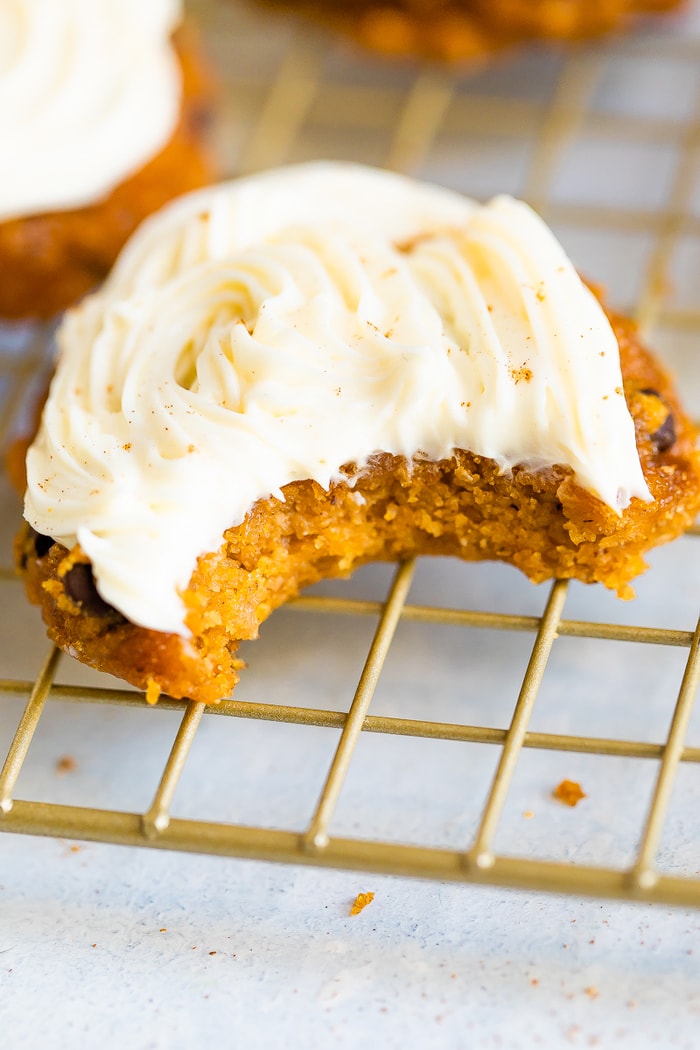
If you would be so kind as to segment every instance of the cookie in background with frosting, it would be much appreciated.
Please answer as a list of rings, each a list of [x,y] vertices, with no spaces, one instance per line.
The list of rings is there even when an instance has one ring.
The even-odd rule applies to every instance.
[[[666,371],[642,344],[632,322],[607,314],[543,221],[525,204],[504,196],[483,205],[445,189],[379,170],[338,163],[314,163],[260,174],[189,194],[148,219],[129,242],[102,288],[66,314],[58,333],[58,366],[35,441],[27,454],[26,522],[16,549],[30,599],[40,604],[53,641],[75,656],[147,690],[213,702],[231,692],[238,676],[237,643],[253,637],[272,610],[320,578],[348,575],[360,563],[433,554],[510,563],[536,582],[556,577],[601,583],[627,598],[648,550],[681,534],[700,510],[700,465],[694,432]]]
[[[50,317],[76,301],[103,280],[126,240],[143,218],[183,192],[205,185],[212,177],[212,163],[205,142],[205,128],[213,97],[212,82],[192,28],[183,22],[180,0],[14,0],[0,0],[0,140],[4,160],[0,168],[0,319],[15,320]]]

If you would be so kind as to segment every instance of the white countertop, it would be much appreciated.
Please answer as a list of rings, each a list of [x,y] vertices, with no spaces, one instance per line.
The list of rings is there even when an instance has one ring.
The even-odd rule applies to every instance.
[[[697,913],[416,882],[88,845],[73,853],[70,843],[12,838],[3,841],[0,1022],[12,1045],[158,1048],[298,1046],[483,1047],[695,1047],[700,1004]],[[357,917],[347,915],[357,891],[373,889],[376,899]]]
[[[695,1048],[700,1024],[699,911],[511,891],[51,839],[0,834],[0,1028],[5,1046],[136,1048],[385,1046]],[[684,232],[670,247],[668,313],[655,328],[652,341],[681,375],[687,403],[700,416],[697,328],[682,319],[698,300],[700,173],[697,160],[680,179],[690,118],[697,124],[700,84],[700,3],[692,3],[685,19],[563,57],[537,50],[452,81],[425,72],[418,91],[415,70],[360,57],[350,47],[232,4],[193,2],[223,82],[215,139],[228,168],[325,155],[379,163],[402,156],[411,170],[481,196],[502,191],[526,194],[542,207],[583,272],[607,284],[613,304],[631,309],[642,292],[670,201],[685,218]],[[633,855],[658,763],[531,750],[522,753],[495,842],[504,854],[561,858],[569,862],[625,866]],[[469,845],[499,753],[493,746],[363,734],[332,825],[334,833],[456,847]],[[339,735],[336,730],[205,716],[173,803],[173,815],[297,830],[309,818]],[[16,788],[16,797],[141,811],[148,806],[179,722],[176,713],[49,701]],[[371,713],[499,726],[509,723],[532,636],[402,623],[372,703]],[[666,737],[686,654],[684,649],[561,638],[535,707],[532,730],[660,741]],[[281,610],[244,654],[249,662],[238,698],[346,710],[361,670],[374,621]],[[635,603],[622,603],[596,589],[571,586],[565,616],[694,630],[697,619],[700,570],[697,537],[655,552]],[[539,615],[547,595],[507,568],[421,562],[410,601]],[[32,681],[48,649],[42,627],[16,581],[0,582],[0,677]],[[700,769],[687,762],[680,772],[658,858],[661,871],[689,876],[700,874]],[[390,570],[370,567],[330,592],[380,597]],[[24,704],[22,696],[0,698],[0,751],[7,747]],[[563,777],[580,781],[588,797],[573,810],[551,799],[551,790]],[[19,509],[4,486],[0,533],[5,565]],[[63,657],[57,680],[95,685],[105,680]],[[424,135],[395,133],[411,97],[423,108],[408,125]],[[376,894],[364,911],[351,918],[350,906],[363,890]],[[0,376],[0,410],[10,412],[13,385]],[[700,744],[700,713],[694,713],[687,742]],[[541,138],[546,122],[557,126],[555,137]],[[432,105],[439,131],[424,117]]]

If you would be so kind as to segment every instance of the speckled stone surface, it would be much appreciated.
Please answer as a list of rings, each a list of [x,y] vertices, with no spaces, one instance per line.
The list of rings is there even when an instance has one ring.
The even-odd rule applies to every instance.
[[[571,900],[418,882],[142,852],[113,847],[6,838],[1,847],[3,873],[0,894],[0,1025],[10,1046],[128,1046],[144,1050],[187,1050],[198,1046],[497,1047],[696,1047],[700,1000],[697,951],[700,916],[658,908]],[[358,890],[373,889],[375,900],[353,919],[348,913]]]

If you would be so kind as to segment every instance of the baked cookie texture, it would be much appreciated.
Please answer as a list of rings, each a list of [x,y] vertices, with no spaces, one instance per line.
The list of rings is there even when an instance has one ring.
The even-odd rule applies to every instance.
[[[540,218],[525,203],[501,196],[483,205],[439,187],[362,166],[326,162],[266,172],[187,195],[150,218],[129,242],[103,288],[67,313],[58,331],[59,363],[27,457],[26,523],[17,541],[17,562],[31,600],[40,605],[52,640],[80,660],[126,679],[154,699],[162,692],[212,703],[230,693],[239,677],[239,642],[254,637],[271,611],[319,579],[346,576],[363,563],[431,555],[506,562],[537,582],[557,577],[602,584],[626,599],[651,547],[679,536],[700,510],[700,463],[695,432],[664,369],[644,346],[630,321],[607,313]]]
[[[359,473],[349,464],[345,472],[353,484],[339,482],[325,489],[312,480],[287,484],[283,499],[258,500],[241,524],[227,531],[219,551],[201,556],[184,597],[191,638],[136,627],[101,599],[94,586],[90,565],[78,546],[69,550],[25,525],[17,541],[17,560],[30,600],[40,605],[52,641],[87,664],[118,676],[155,696],[161,692],[211,703],[230,694],[239,677],[238,642],[257,637],[260,624],[276,608],[319,579],[348,576],[357,566],[371,561],[405,559],[417,555],[451,555],[468,561],[493,560],[513,564],[536,583],[555,577],[602,583],[624,599],[634,595],[630,581],[647,568],[644,556],[651,548],[675,538],[692,524],[700,508],[700,465],[694,428],[683,411],[668,374],[643,345],[631,321],[611,317],[619,343],[626,401],[634,421],[637,449],[653,502],[634,501],[619,515],[576,483],[569,468],[558,466],[536,472],[520,467],[504,474],[495,462],[459,449],[452,458],[435,462],[379,454]]]
[[[366,47],[383,54],[399,56],[418,56],[450,62],[468,60],[527,41],[573,41],[598,36],[624,28],[636,17],[671,11],[683,6],[683,0],[335,0],[303,0],[293,8],[349,35]],[[290,7],[288,0],[264,0],[275,6]]]
[[[144,218],[178,195],[208,184],[214,176],[215,165],[206,141],[206,131],[215,98],[215,87],[195,31],[188,25],[176,31],[174,39],[183,77],[183,97],[180,120],[169,142],[138,171],[118,184],[106,197],[80,207],[24,216],[0,223],[0,318],[11,321],[50,318],[82,297],[104,279],[123,245]]]

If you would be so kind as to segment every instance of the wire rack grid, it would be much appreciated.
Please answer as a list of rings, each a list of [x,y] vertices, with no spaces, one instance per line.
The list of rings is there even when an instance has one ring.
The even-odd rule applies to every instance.
[[[143,696],[99,676],[89,686],[60,681],[69,662],[50,646],[36,676],[0,679],[0,694],[24,705],[0,775],[0,831],[52,836],[560,892],[692,905],[700,905],[700,879],[693,862],[682,859],[668,871],[657,865],[680,771],[700,764],[700,747],[689,743],[688,732],[700,674],[700,624],[694,623],[692,595],[677,617],[673,611],[685,565],[697,560],[697,528],[662,583],[669,620],[650,627],[625,621],[626,607],[605,623],[593,597],[590,616],[566,619],[564,612],[571,588],[561,580],[550,586],[540,612],[476,608],[466,603],[408,602],[416,565],[399,564],[382,594],[372,598],[326,593],[307,593],[290,606],[294,621],[309,614],[343,622],[377,620],[350,703],[304,706],[304,680],[293,684],[287,702],[228,699],[213,707],[162,698],[154,712],[175,711],[182,716],[166,761],[155,773],[151,804],[137,811],[20,797],[17,787],[48,702],[146,709]],[[467,191],[486,192],[480,158],[489,155],[492,190],[507,189],[527,198],[585,255],[589,246],[592,276],[623,277],[615,295],[662,344],[683,374],[695,412],[700,405],[685,350],[700,333],[700,311],[690,294],[673,287],[679,256],[700,258],[700,34],[674,29],[562,54],[540,51],[467,72],[407,65],[387,66],[294,21],[261,17],[255,10],[203,1],[191,4],[221,74],[221,96],[214,136],[227,169],[239,173],[318,155],[354,158],[445,181]],[[182,817],[172,807],[204,716],[334,730],[338,741],[306,818],[288,829],[249,822]],[[336,833],[334,822],[361,740],[373,735],[448,742],[495,755],[484,800],[470,805],[470,835],[450,849],[427,841],[403,842],[381,832]],[[591,862],[499,849],[499,833],[523,756],[532,750],[553,759],[576,754],[602,758],[599,788],[605,789],[606,766],[616,759],[647,763],[653,772],[647,805],[640,811],[631,854],[624,863],[610,864],[598,852]],[[502,725],[431,719],[429,701],[379,715],[370,709],[399,628],[407,624],[473,637],[497,633],[506,663],[513,638],[529,638],[524,666]],[[668,696],[670,718],[656,740],[533,729],[533,715],[564,639],[571,640],[556,681],[572,681],[577,672],[578,647],[587,641],[614,642],[623,676],[638,652],[679,651],[683,656]],[[0,424],[4,442],[11,435],[45,361],[48,333],[17,329],[4,332]],[[5,617],[13,618],[21,600],[8,556],[0,574]],[[592,149],[587,182],[564,176],[582,149]],[[609,237],[618,237],[629,260],[623,274],[608,255]],[[652,171],[638,195],[628,192],[643,157]],[[427,798],[414,785],[400,805],[420,810]],[[468,677],[469,667],[455,665],[451,688]],[[600,689],[605,689],[611,662],[601,664]],[[11,505],[5,530],[9,537],[17,508]],[[264,795],[265,783],[249,782],[246,789]],[[604,179],[597,152],[609,155]],[[639,85],[649,105],[639,108]],[[629,104],[627,82],[637,94]],[[623,170],[616,178],[614,157]]]

